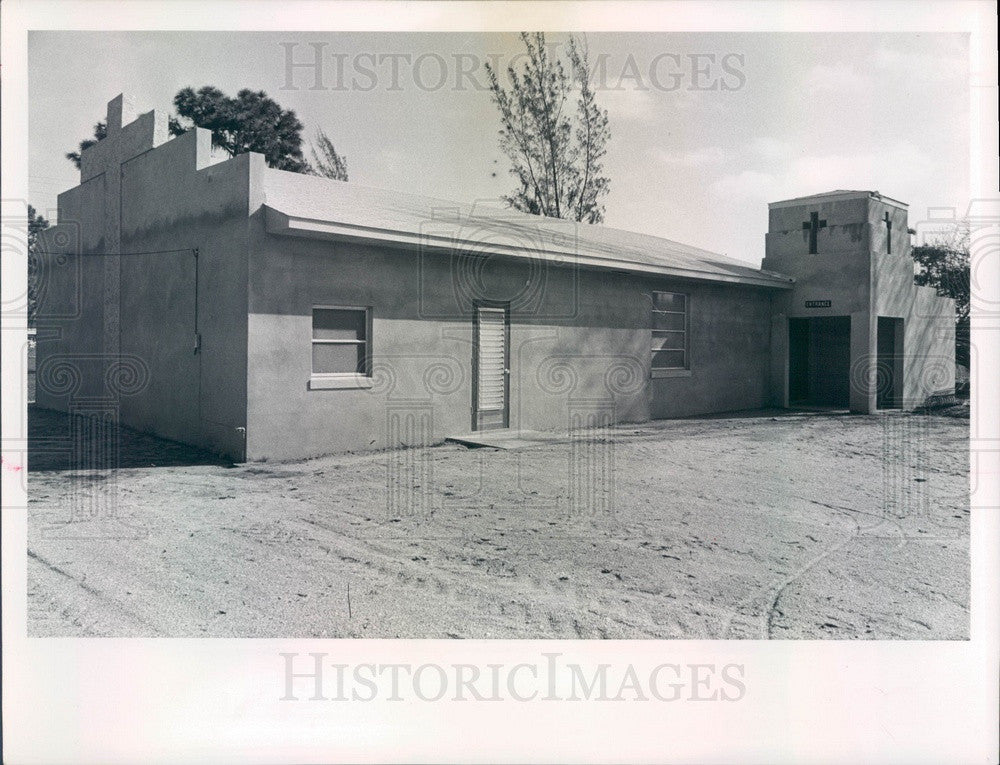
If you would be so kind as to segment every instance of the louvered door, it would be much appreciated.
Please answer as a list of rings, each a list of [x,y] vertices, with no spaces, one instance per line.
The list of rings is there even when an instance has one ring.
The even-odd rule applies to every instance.
[[[474,411],[473,426],[477,431],[509,427],[509,316],[507,307],[477,306],[475,320],[475,348],[474,369],[476,374],[474,390]]]

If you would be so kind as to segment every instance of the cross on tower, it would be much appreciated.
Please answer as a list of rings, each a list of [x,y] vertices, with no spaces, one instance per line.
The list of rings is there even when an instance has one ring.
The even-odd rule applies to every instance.
[[[886,243],[887,253],[891,255],[891,233],[892,225],[890,217],[888,212],[886,211],[884,215],[884,221],[886,225]]]
[[[809,231],[809,254],[817,254],[817,237],[819,229],[827,227],[827,223],[826,219],[820,220],[817,212],[811,212],[809,221],[803,222],[802,228]]]

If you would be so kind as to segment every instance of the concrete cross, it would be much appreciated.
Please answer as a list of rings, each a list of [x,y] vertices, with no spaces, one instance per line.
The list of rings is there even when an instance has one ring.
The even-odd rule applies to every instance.
[[[81,152],[80,184],[91,182],[104,195],[102,227],[104,254],[122,253],[121,210],[121,190],[124,164],[129,160],[165,142],[169,138],[166,114],[151,112],[137,116],[132,99],[122,93],[107,104],[107,136]],[[117,257],[103,257],[104,284],[103,295],[104,334],[102,352],[110,356],[117,356],[120,352],[120,263]],[[103,175],[103,182],[98,180]]]
[[[817,254],[817,237],[819,229],[826,227],[828,222],[824,219],[820,220],[817,212],[811,212],[809,221],[803,222],[802,226],[803,230],[807,230],[810,232],[809,239],[809,254]]]
[[[884,215],[884,221],[886,225],[887,238],[886,241],[887,253],[891,255],[891,233],[892,225],[890,217],[888,212],[886,211]]]

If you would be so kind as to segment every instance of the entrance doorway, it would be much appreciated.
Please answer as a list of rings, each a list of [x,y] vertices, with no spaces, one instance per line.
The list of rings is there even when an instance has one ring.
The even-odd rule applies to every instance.
[[[847,408],[850,404],[850,316],[845,316],[827,317],[789,318],[789,405]]]
[[[474,338],[473,357],[473,431],[508,428],[509,424],[509,304],[479,304],[475,307],[473,334]]]
[[[903,336],[904,320],[900,318],[880,317],[877,320],[876,406],[880,409],[893,409],[902,408],[903,386]]]

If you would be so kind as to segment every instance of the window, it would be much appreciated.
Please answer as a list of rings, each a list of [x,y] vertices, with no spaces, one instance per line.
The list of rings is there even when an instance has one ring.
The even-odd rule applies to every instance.
[[[358,375],[370,376],[370,310],[365,308],[331,307],[314,307],[312,311],[312,376],[347,376],[354,378]]]
[[[681,293],[653,292],[652,326],[652,362],[651,366],[653,370],[688,370],[689,366],[687,337],[688,325],[688,302],[687,295]]]

